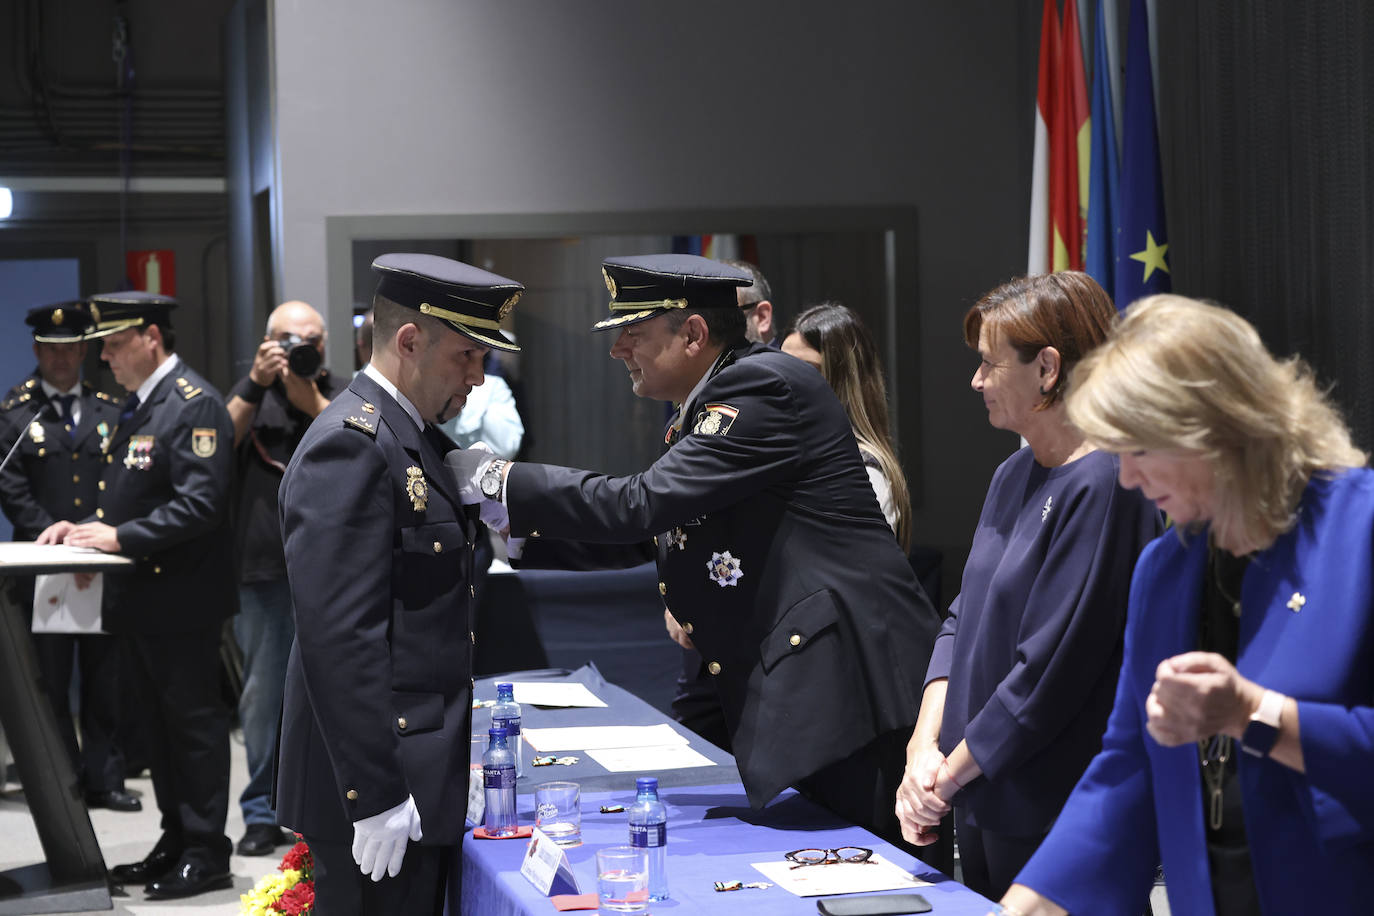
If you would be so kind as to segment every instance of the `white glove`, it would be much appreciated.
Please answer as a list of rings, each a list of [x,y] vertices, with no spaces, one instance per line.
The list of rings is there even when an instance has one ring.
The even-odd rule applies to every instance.
[[[353,858],[364,875],[369,875],[374,882],[380,881],[384,873],[392,877],[399,875],[409,839],[418,842],[422,836],[420,815],[411,795],[404,802],[386,811],[354,822]]]
[[[489,446],[482,442],[477,442],[468,448],[450,450],[445,457],[445,464],[450,470],[459,489],[461,502],[465,505],[474,505],[482,502],[485,498],[481,492],[480,481],[489,464],[496,456]]]

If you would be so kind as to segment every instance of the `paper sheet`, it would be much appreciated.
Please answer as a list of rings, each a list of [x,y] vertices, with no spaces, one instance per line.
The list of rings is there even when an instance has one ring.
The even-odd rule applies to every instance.
[[[527,728],[522,731],[523,738],[537,751],[544,753],[569,750],[588,750],[610,748],[633,748],[654,747],[677,744],[688,745],[688,739],[680,735],[668,724],[663,723],[652,726],[616,726],[545,728]]]
[[[899,866],[874,853],[869,862],[878,864],[843,863],[792,868],[793,863],[779,856],[778,860],[751,864],[776,885],[798,896],[814,896],[870,892],[931,886],[929,882],[919,879]]]
[[[38,575],[35,580],[32,632],[58,634],[102,634],[101,604],[103,588],[103,575],[97,573],[87,589],[78,589],[75,584],[75,577],[69,573]]]
[[[644,772],[714,765],[711,760],[685,744],[637,748],[621,748],[588,750],[586,754],[610,772]]]
[[[513,682],[514,699],[521,704],[550,707],[576,707],[605,708],[607,704],[594,695],[589,688],[580,683],[538,682]]]
[[[114,566],[133,566],[135,561],[121,555],[109,554],[90,548],[61,545],[40,545],[33,542],[0,542],[0,568],[51,567],[54,563],[73,567],[94,565],[100,568],[110,568]]]

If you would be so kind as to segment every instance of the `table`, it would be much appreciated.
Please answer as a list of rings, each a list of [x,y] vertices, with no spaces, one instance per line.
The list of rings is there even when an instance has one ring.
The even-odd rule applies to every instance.
[[[857,826],[853,826],[789,790],[759,812],[750,808],[731,757],[675,723],[670,724],[713,762],[711,766],[651,773],[608,773],[584,755],[575,766],[542,768],[519,780],[517,808],[521,824],[533,823],[533,786],[542,781],[569,779],[582,785],[583,843],[566,851],[582,893],[595,893],[595,850],[628,842],[626,813],[599,814],[604,803],[632,804],[635,775],[658,775],[661,797],[669,812],[668,872],[671,900],[651,905],[652,913],[773,914],[814,914],[817,900],[797,897],[779,887],[714,892],[714,881],[766,881],[750,863],[780,859],[785,851],[808,847],[834,848],[849,845],[867,847],[934,885],[914,889],[931,903],[936,916],[985,916],[994,904]],[[466,916],[508,916],[556,913],[554,906],[518,873],[527,843],[522,840],[474,840],[469,832],[462,846],[463,874],[462,913]],[[614,685],[603,683],[594,666],[573,671],[516,672],[499,680],[569,680],[584,683],[609,705],[606,709],[522,709],[523,728],[605,724],[648,725],[667,721],[663,715]],[[478,682],[477,697],[495,699],[495,678]],[[486,719],[481,710],[474,712],[474,732],[485,733]]]
[[[4,727],[47,862],[0,872],[0,915],[112,908],[103,857],[92,828],[74,768],[59,735],[52,709],[39,687],[36,658],[21,609],[15,606],[8,581],[0,581],[0,722]],[[128,572],[134,565],[130,558],[53,545],[42,546],[26,542],[0,542],[0,578],[60,572]]]

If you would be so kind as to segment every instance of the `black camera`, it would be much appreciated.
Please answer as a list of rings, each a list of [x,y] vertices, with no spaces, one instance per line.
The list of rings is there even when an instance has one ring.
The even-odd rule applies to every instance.
[[[288,367],[293,374],[305,378],[314,378],[321,368],[323,358],[313,340],[308,340],[292,334],[277,340],[278,345],[287,352]]]

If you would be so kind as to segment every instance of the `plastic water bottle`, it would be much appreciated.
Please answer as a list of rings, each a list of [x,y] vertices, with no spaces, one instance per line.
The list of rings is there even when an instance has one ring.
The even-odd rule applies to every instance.
[[[513,698],[513,685],[509,683],[497,683],[498,701],[491,709],[491,727],[496,728],[506,728],[508,745],[514,755],[517,777],[525,775],[523,764],[523,752],[521,736],[521,707]]]
[[[648,864],[648,890],[650,901],[661,901],[669,898],[666,868],[667,811],[658,797],[658,779],[654,777],[639,777],[636,781],[637,797],[628,814],[630,841],[632,846],[646,849]]]
[[[483,756],[483,775],[485,795],[485,831],[490,836],[514,836],[517,831],[516,796],[516,777],[514,757],[507,745],[507,734],[504,728],[490,728],[489,733],[489,745]]]

